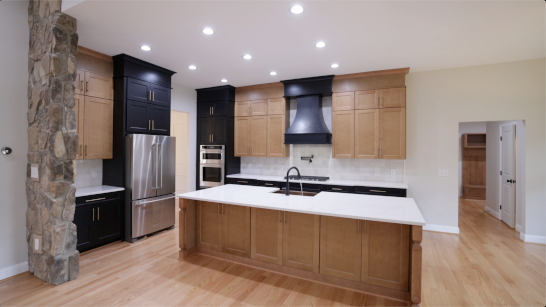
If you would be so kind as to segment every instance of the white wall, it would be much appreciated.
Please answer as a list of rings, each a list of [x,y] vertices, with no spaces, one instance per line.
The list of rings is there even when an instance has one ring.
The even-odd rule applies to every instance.
[[[2,175],[0,179],[0,194],[3,198],[0,202],[0,280],[28,269],[28,265],[24,264],[27,260],[26,225],[26,214],[27,204],[25,188],[28,143],[27,132],[27,116],[28,52],[28,45],[29,31],[27,22],[28,16],[28,1],[0,1],[0,39],[3,43],[0,49],[0,100],[1,109],[0,116],[0,147],[7,146],[13,148],[13,153],[9,155],[0,155],[0,168]],[[22,264],[18,267],[12,267],[18,264]]]
[[[190,145],[188,149],[189,150],[188,154],[190,162],[188,166],[188,175],[190,187],[190,191],[196,190],[196,148],[197,126],[197,94],[195,90],[191,88],[177,84],[172,84],[171,101],[171,109],[177,111],[189,113],[189,124],[190,126],[188,130],[190,135],[189,141]]]
[[[546,237],[545,223],[546,183],[545,177],[546,159],[545,141],[546,137],[545,116],[545,59],[532,60],[434,71],[410,73],[406,76],[407,94],[407,158],[405,164],[405,174],[409,189],[409,196],[415,199],[426,220],[428,229],[451,232],[458,232],[458,181],[456,176],[458,168],[458,131],[460,122],[499,121],[516,119],[525,121],[526,136],[525,197],[525,218],[524,232],[529,235]],[[437,169],[447,169],[450,175],[446,177],[437,177]]]
[[[462,186],[462,159],[463,155],[462,140],[462,135],[468,133],[486,133],[486,122],[465,122],[463,123],[459,123],[459,151],[458,149],[459,155],[458,177],[459,191],[459,195],[462,195],[463,191]]]

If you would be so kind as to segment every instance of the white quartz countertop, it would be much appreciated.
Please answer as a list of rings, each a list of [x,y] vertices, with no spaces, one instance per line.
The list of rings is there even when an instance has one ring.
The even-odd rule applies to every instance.
[[[93,195],[108,193],[113,192],[121,191],[126,190],[122,187],[118,187],[103,185],[99,186],[81,188],[77,188],[76,191],[75,196],[78,197]]]
[[[345,180],[337,180],[331,179],[325,182],[317,181],[296,180],[290,179],[290,182],[297,182],[330,185],[353,186],[379,187],[386,188],[408,189],[408,185],[405,183],[379,182],[371,181]],[[286,182],[283,176],[271,176],[261,175],[239,174],[235,174],[231,175],[227,175],[226,177],[230,178],[253,179],[267,181],[271,181]],[[294,170],[290,175],[298,175]]]
[[[424,219],[414,200],[410,198],[328,192],[321,192],[314,196],[287,195],[272,193],[280,189],[274,188],[229,184],[212,188],[176,195],[179,198],[228,204],[309,214],[313,214],[356,219],[422,226],[426,224]]]

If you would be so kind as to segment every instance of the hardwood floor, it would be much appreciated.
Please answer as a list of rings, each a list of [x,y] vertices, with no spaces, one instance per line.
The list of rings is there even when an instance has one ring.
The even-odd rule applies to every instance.
[[[53,286],[39,280],[28,273],[22,274],[0,282],[0,306],[125,306],[219,305],[302,306],[306,305],[321,306],[400,306],[399,302],[256,269],[201,255],[195,255],[184,261],[179,260],[178,231],[170,230],[134,244],[116,243],[82,254],[80,276],[75,280],[59,286]],[[424,232],[423,245],[423,306],[544,306],[546,299],[545,255],[546,247],[541,245],[525,244],[518,239],[518,233],[485,212],[483,202],[461,200],[459,213],[460,235]]]

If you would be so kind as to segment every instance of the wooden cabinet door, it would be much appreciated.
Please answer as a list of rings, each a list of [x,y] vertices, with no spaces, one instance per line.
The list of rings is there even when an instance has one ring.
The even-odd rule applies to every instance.
[[[282,259],[283,265],[299,269],[319,273],[319,248],[320,216],[316,215],[288,212],[283,212],[283,217],[284,221],[283,228],[283,254]]]
[[[79,142],[75,160],[84,159],[84,122],[84,95],[75,95],[75,105],[73,109],[77,120],[77,128],[78,140]]]
[[[131,78],[127,78],[127,99],[130,100],[139,102],[148,103],[151,99],[151,95],[150,91],[151,85],[147,82]]]
[[[74,218],[73,222],[77,228],[77,250],[80,251],[87,250],[95,245],[94,240],[94,235],[95,205],[77,205],[75,209]]]
[[[405,107],[406,105],[405,88],[394,88],[390,89],[383,89],[379,90],[380,100],[380,108],[398,108]]]
[[[410,230],[410,225],[405,225],[390,223],[366,221],[361,221],[362,225],[362,266],[361,281],[367,283],[399,290],[408,292],[409,260]]]
[[[355,94],[355,109],[361,109],[359,110],[366,109],[370,109],[379,108],[379,99],[380,99],[378,90],[369,90],[365,91],[356,91]]]
[[[96,204],[96,221],[95,240],[96,244],[102,244],[111,242],[117,240],[121,237],[121,230],[120,199],[113,200],[105,201]]]
[[[151,121],[149,118],[150,108],[150,104],[136,101],[127,100],[127,132],[138,133],[148,133],[151,129]]]
[[[152,96],[151,103],[162,106],[167,107],[170,109],[171,101],[171,90],[172,89],[161,86],[153,84],[150,85],[150,89],[152,92]]]
[[[113,151],[113,101],[111,100],[97,98],[86,96],[84,106],[85,110],[84,129],[87,132],[84,136],[84,159],[112,159]]]
[[[234,155],[237,156],[250,156],[250,148],[251,144],[250,139],[250,135],[251,117],[239,117],[235,118],[234,129],[234,146],[235,150]]]
[[[272,99],[268,99],[267,106],[268,109],[267,112],[268,115],[285,115],[286,113],[286,99],[284,98],[276,98]]]
[[[202,201],[198,201],[197,206],[197,246],[204,248],[220,251],[221,249],[221,205],[222,204]]]
[[[354,111],[334,111],[332,115],[333,129],[332,139],[333,145],[333,158],[354,158],[354,137],[355,133],[354,128]]]
[[[240,206],[234,205],[220,204],[222,212],[222,233],[221,240],[222,252],[244,257],[250,257],[250,238],[251,234],[250,227],[251,220],[250,213],[250,207]]]
[[[283,235],[282,231],[283,225],[283,212],[276,210],[272,210],[256,208],[251,208],[251,258],[263,261],[282,265],[282,247]]]
[[[236,117],[243,116],[250,116],[250,101],[238,101],[240,102],[235,102],[235,110],[234,112]]]
[[[213,123],[212,138],[212,143],[215,144],[226,144],[227,142],[227,133],[228,129],[227,124],[227,118],[225,117],[215,117],[213,118],[212,119]]]
[[[335,111],[342,111],[353,110],[354,108],[354,92],[342,92],[340,93],[333,93],[332,96],[332,110]]]
[[[389,108],[387,109],[380,109],[379,114],[379,146],[380,150],[379,155],[380,159],[406,159],[406,119],[405,108]]]
[[[359,220],[326,216],[321,216],[320,227],[320,273],[326,275],[358,281],[361,279],[361,267],[362,257],[361,259],[362,241]]]
[[[251,122],[250,134],[251,138],[251,156],[262,157],[267,156],[267,116],[250,116]]]
[[[85,71],[83,70],[77,69],[76,77],[74,82],[75,88],[75,94],[78,95],[84,95],[85,93],[85,84],[84,86],[85,78]]]
[[[151,129],[154,134],[161,134],[170,135],[170,115],[171,117],[170,107],[166,107],[157,105],[150,105],[150,111],[149,118],[152,122],[151,123]]]
[[[284,115],[267,115],[267,156],[270,157],[285,157],[289,156],[289,145],[284,144],[284,135],[289,125],[288,121],[288,117]]]
[[[101,75],[86,71],[85,74],[85,96],[89,96],[99,98],[113,100],[113,78]]]
[[[362,159],[377,159],[379,154],[379,109],[369,109],[367,110],[355,110],[355,158]]]
[[[254,101],[250,101],[250,112],[251,116],[258,116],[267,115],[267,100],[256,100]]]

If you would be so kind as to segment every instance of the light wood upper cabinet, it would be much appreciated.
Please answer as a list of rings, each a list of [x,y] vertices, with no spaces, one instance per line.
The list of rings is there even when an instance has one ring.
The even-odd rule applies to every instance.
[[[379,90],[368,90],[366,91],[356,91],[355,94],[355,109],[359,110],[368,109],[372,109],[379,108]]]
[[[256,208],[251,208],[251,258],[271,263],[282,265],[283,219],[283,212],[276,210],[272,210]]]
[[[236,117],[241,116],[250,116],[250,101],[238,101],[240,102],[235,102],[235,115]]]
[[[379,146],[380,150],[379,155],[380,159],[406,159],[406,112],[405,108],[387,108],[379,110]]]
[[[319,250],[320,216],[316,215],[288,212],[283,212],[283,252],[282,261],[283,265],[303,270],[319,273]]]
[[[113,78],[108,77],[98,74],[86,71],[85,74],[85,96],[89,96],[93,97],[113,100]]]
[[[252,116],[251,119],[250,131],[251,141],[251,156],[262,157],[267,156],[267,116]]]
[[[334,111],[332,115],[332,121],[333,125],[332,132],[332,150],[333,158],[354,158],[354,137],[355,133],[354,122],[354,111]]]
[[[326,216],[321,216],[320,229],[320,273],[323,274],[357,281],[361,281],[361,268],[362,260],[361,256],[362,242],[359,220]]]
[[[85,97],[84,110],[84,122],[83,126],[84,132],[84,141],[83,146],[85,159],[111,159],[112,157],[113,143],[113,101],[109,100],[91,97]]]
[[[250,101],[250,112],[252,116],[256,116],[267,115],[267,100],[263,99],[265,100],[258,100]]]
[[[236,117],[234,125],[234,150],[235,148],[234,156],[249,156],[251,152],[250,153],[251,143],[250,135],[251,121],[251,117]]]
[[[355,158],[362,159],[375,159],[379,158],[379,109],[369,109],[367,110],[355,110]]]
[[[284,134],[289,126],[289,119],[283,112],[283,115],[267,115],[267,157],[287,157],[290,155],[289,150],[290,146],[284,143]]]
[[[361,281],[367,283],[408,292],[409,261],[410,225],[367,221],[361,221],[362,225],[362,264]]]
[[[390,89],[383,89],[379,90],[380,102],[380,108],[400,108],[406,106],[406,93],[405,88],[392,88]]]
[[[214,250],[221,251],[221,205],[222,204],[202,201],[197,201],[197,216],[196,220],[197,236],[197,246]]]
[[[77,128],[78,140],[79,142],[75,160],[84,159],[84,142],[85,138],[84,133],[84,95],[75,95],[75,105],[73,109],[77,120]]]
[[[250,207],[231,205],[225,204],[221,204],[222,220],[221,248],[222,252],[244,257],[250,257],[250,235],[251,237],[250,226],[251,221],[250,216]]]
[[[85,78],[85,71],[80,69],[77,69],[77,72],[76,77],[74,82],[75,88],[75,94],[80,95],[84,95],[85,93],[85,84],[84,86]]]
[[[339,93],[333,93],[332,96],[332,110],[335,111],[353,110],[354,109],[355,101],[354,103],[355,93],[353,92],[341,92]]]
[[[268,99],[268,101],[267,105],[268,109],[267,114],[270,115],[284,115],[286,112],[286,99],[284,98],[275,98],[273,99]]]

